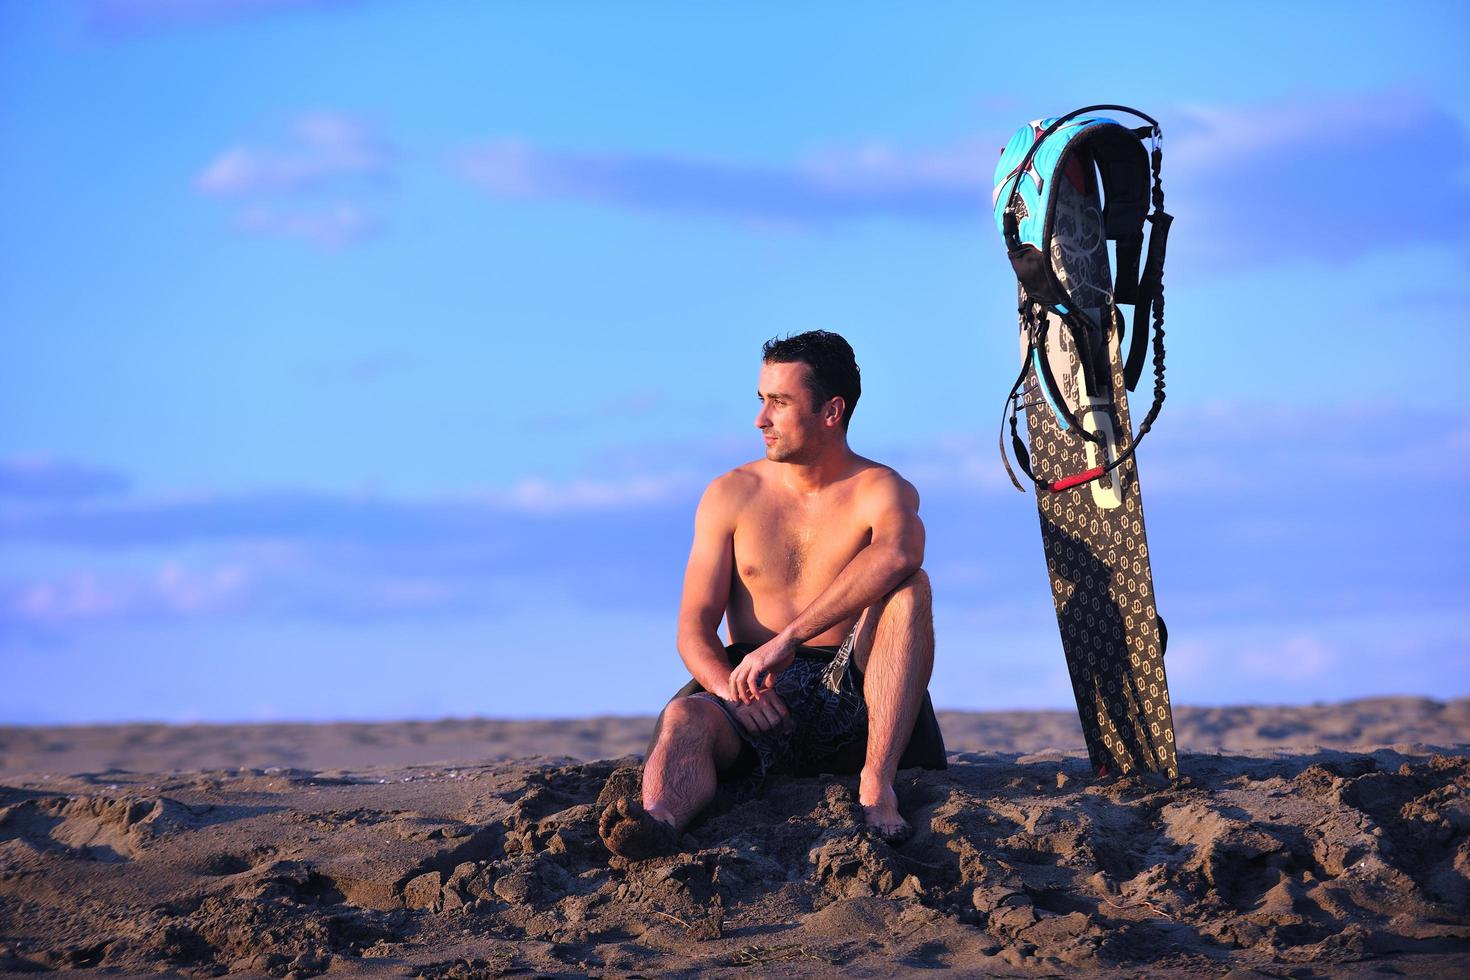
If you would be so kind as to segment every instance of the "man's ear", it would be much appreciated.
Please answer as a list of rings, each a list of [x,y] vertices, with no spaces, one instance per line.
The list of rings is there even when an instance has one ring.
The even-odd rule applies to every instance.
[[[823,411],[823,423],[829,426],[839,426],[846,408],[845,400],[840,396],[835,396],[825,404]]]

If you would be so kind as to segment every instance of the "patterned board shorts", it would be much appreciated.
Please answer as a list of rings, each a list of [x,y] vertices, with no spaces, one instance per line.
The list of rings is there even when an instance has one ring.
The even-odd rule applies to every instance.
[[[736,705],[702,690],[689,696],[707,700],[721,708],[737,734],[754,755],[747,789],[757,788],[767,775],[817,768],[822,761],[852,743],[867,736],[868,708],[863,697],[862,676],[852,658],[855,630],[834,653],[830,648],[799,647],[796,660],[777,677],[774,690],[788,708],[791,721],[777,730],[749,732],[734,713]]]

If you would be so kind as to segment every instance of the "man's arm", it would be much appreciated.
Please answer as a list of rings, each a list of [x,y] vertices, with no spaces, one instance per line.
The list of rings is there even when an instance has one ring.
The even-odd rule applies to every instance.
[[[677,648],[683,661],[693,677],[708,691],[728,700],[730,696],[728,683],[731,667],[718,633],[718,627],[725,613],[731,591],[733,568],[733,539],[736,508],[730,484],[735,474],[727,474],[711,483],[704,493],[696,513],[694,537],[686,570],[678,622]]]
[[[732,584],[734,523],[739,504],[737,476],[731,473],[713,482],[704,494],[696,514],[694,539],[686,571],[680,611],[677,646],[688,671],[706,690],[727,701],[733,701],[729,681],[731,670],[728,658],[718,636],[718,627],[727,607]],[[767,731],[785,724],[790,714],[784,703],[774,691],[765,691],[750,703],[735,706],[735,713],[741,724],[749,731]]]
[[[762,689],[774,686],[775,677],[792,662],[797,646],[876,603],[922,566],[925,540],[924,527],[918,515],[919,497],[913,486],[890,470],[873,479],[873,486],[861,490],[871,525],[872,540],[848,563],[830,584],[776,636],[745,657],[728,679],[736,698],[745,700],[756,697]]]
[[[873,605],[922,566],[925,542],[925,530],[918,514],[919,497],[916,490],[895,473],[889,471],[875,481],[865,500],[872,524],[872,541],[849,562],[828,587],[781,632],[793,648]]]

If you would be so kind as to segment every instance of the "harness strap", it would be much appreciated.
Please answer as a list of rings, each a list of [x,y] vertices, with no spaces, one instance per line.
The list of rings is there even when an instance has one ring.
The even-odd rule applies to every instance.
[[[998,434],[998,447],[1007,475],[1017,490],[1024,493],[1024,489],[1012,469],[1004,445],[1004,435],[1007,412],[1010,413],[1013,440],[1017,443],[1021,442],[1015,432],[1015,422],[1016,414],[1014,403],[1024,381],[1030,358],[1031,347],[1028,342],[1027,351],[1023,357],[1020,371],[1003,405],[1000,430]],[[1030,479],[1031,475],[1028,464],[1023,462],[1024,452],[1017,452],[1017,462]]]
[[[1168,233],[1173,217],[1164,212],[1164,194],[1161,181],[1162,149],[1156,143],[1151,152],[1151,167],[1153,175],[1152,198],[1154,213],[1147,218],[1153,225],[1149,238],[1148,252],[1139,284],[1134,313],[1134,334],[1124,370],[1125,384],[1129,391],[1135,390],[1143,371],[1147,348],[1147,334],[1150,310],[1157,302],[1159,308],[1157,320],[1162,325],[1162,282]]]
[[[1133,316],[1133,335],[1124,373],[1125,383],[1129,390],[1135,390],[1143,370],[1148,349],[1147,340],[1150,314],[1162,291],[1162,281],[1168,233],[1173,217],[1159,210],[1149,218],[1153,225],[1149,240],[1148,253],[1139,287],[1139,294]]]
[[[1131,304],[1136,303],[1139,290],[1139,268],[1142,251],[1143,237],[1141,233],[1137,237],[1117,238],[1115,251],[1117,264],[1113,295],[1114,301],[1118,303]]]
[[[1088,432],[1067,405],[1046,353],[1046,338],[1049,328],[1050,319],[1043,309],[1036,323],[1031,353],[1033,364],[1037,369],[1043,391],[1058,420],[1060,427],[1065,431],[1075,430],[1085,440],[1101,446],[1101,438],[1094,433]]]
[[[1030,463],[1029,451],[1017,431],[1017,415],[1013,411],[1010,420],[1013,448],[1018,464],[1025,474],[1035,483],[1039,483],[1032,470]]]
[[[1072,334],[1077,358],[1082,368],[1083,376],[1088,392],[1094,395],[1100,393],[1104,386],[1093,339],[1092,325],[1089,318],[1079,311],[1073,310],[1063,319]]]

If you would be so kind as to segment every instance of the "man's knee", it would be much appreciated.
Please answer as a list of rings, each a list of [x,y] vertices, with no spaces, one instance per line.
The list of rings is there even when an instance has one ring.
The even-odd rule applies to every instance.
[[[929,577],[922,568],[916,570],[891,591],[886,598],[886,608],[911,615],[917,613],[927,615],[932,607],[932,594]]]
[[[923,658],[926,663],[932,662],[933,628],[932,597],[928,574],[920,568],[906,578],[885,597],[876,625],[876,631],[871,642],[875,646],[891,646],[898,637],[904,637],[906,641],[897,644],[896,648],[909,651],[913,655]]]
[[[708,753],[717,767],[724,768],[734,761],[740,750],[740,741],[723,710],[708,699],[690,696],[677,698],[669,703],[659,717],[650,756],[654,748],[662,747],[667,757],[677,758]]]
[[[716,723],[724,723],[719,709],[704,699],[686,696],[674,699],[667,704],[658,721],[658,740],[697,741],[709,741],[717,734]]]

